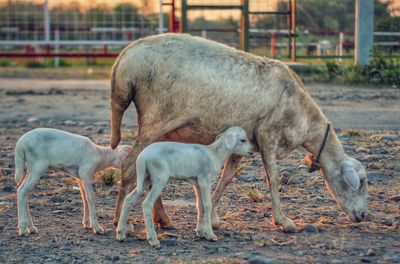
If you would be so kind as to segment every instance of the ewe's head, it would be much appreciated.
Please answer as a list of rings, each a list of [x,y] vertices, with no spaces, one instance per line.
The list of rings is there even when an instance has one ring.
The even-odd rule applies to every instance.
[[[339,205],[340,205],[351,221],[358,222],[363,221],[367,214],[368,190],[367,178],[365,169],[361,163],[358,160],[345,156],[343,161],[340,164],[340,169],[328,173],[335,174],[324,178],[328,180],[327,184]],[[333,181],[328,179],[338,179]]]
[[[228,149],[234,154],[242,156],[248,156],[246,157],[252,156],[253,152],[253,147],[249,140],[245,131],[245,130],[239,127],[232,127],[223,133],[222,138],[224,143],[227,148]]]
[[[118,167],[121,167],[123,162],[126,158],[128,154],[132,148],[132,146],[126,145],[120,145],[122,146],[118,146],[116,150],[116,162]]]

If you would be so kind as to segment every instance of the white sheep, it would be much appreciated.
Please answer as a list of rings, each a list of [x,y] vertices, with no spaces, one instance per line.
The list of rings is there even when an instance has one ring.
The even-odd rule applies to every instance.
[[[59,130],[47,128],[38,128],[26,133],[17,141],[15,149],[15,180],[19,186],[17,191],[18,221],[19,235],[22,236],[39,232],[33,223],[27,202],[27,195],[34,187],[39,178],[46,173],[48,169],[60,169],[70,174],[75,177],[79,185],[84,208],[82,222],[85,228],[92,228],[94,232],[100,234],[104,233],[104,229],[98,223],[95,210],[95,200],[91,184],[92,177],[93,173],[104,169],[108,167],[115,167],[120,168],[122,162],[126,157],[132,146],[123,145],[114,150],[109,147],[102,147],[95,144],[88,138],[74,134]],[[25,177],[24,168],[26,164],[27,173]]]
[[[151,185],[151,190],[143,202],[142,206],[148,242],[153,246],[159,247],[160,243],[157,238],[156,233],[152,219],[152,210],[154,203],[161,193],[167,182],[171,179],[178,179],[190,182],[194,185],[197,203],[197,222],[196,231],[199,236],[211,240],[217,240],[216,236],[213,232],[211,224],[211,213],[212,209],[211,196],[212,183],[217,176],[226,160],[233,154],[244,156],[248,156],[252,155],[253,149],[251,144],[248,139],[245,131],[239,127],[231,127],[217,138],[215,142],[209,145],[188,144],[173,142],[164,142],[154,143],[145,148],[139,155],[136,161],[137,179],[137,187],[125,198],[122,209],[121,215],[116,232],[116,238],[120,241],[125,240],[126,236],[126,227],[130,210],[144,193],[146,187]]]

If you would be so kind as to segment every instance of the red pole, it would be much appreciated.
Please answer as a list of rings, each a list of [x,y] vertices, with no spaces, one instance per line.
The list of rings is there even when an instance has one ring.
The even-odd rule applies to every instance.
[[[170,21],[169,26],[170,32],[176,32],[175,27],[175,0],[172,0],[171,3],[170,17]]]
[[[271,35],[271,57],[274,58],[275,58],[276,54],[275,45],[275,32],[272,32]]]

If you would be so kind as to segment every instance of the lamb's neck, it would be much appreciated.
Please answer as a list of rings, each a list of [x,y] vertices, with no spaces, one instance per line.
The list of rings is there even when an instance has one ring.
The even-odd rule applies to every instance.
[[[218,139],[220,140],[217,140],[213,143],[209,145],[208,144],[208,148],[214,156],[215,163],[218,168],[221,168],[224,164],[227,159],[232,155],[232,152],[228,149],[226,147],[222,139]]]

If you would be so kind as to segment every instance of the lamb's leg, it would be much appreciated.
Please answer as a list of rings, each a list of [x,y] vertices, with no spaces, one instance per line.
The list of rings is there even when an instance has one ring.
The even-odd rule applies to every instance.
[[[84,189],[85,194],[86,192],[86,197],[89,209],[90,222],[90,226],[95,234],[104,234],[104,230],[100,225],[98,222],[96,214],[95,205],[95,197],[93,192],[92,185],[89,179],[91,179],[91,173],[84,172],[80,171],[79,173],[81,181],[82,181]]]
[[[82,223],[85,229],[86,228],[90,228],[89,209],[87,198],[87,193],[86,195],[85,189],[81,180],[77,178],[77,182],[79,186],[80,190],[80,192],[83,204],[83,216]]]
[[[142,139],[138,137],[132,149],[123,163],[121,171],[122,176],[120,189],[117,201],[116,206],[114,217],[114,225],[118,224],[121,211],[122,205],[126,196],[132,191],[136,183],[136,159],[139,154],[145,147],[154,142],[156,137],[152,137],[152,139]],[[156,202],[154,207],[155,215],[154,213],[155,220],[154,218],[155,223],[158,223],[160,227],[164,228],[168,228],[172,227],[171,220],[164,212],[163,206],[160,197]],[[129,225],[128,229],[133,231],[133,226]]]
[[[196,230],[195,228],[196,233],[200,234],[205,231],[203,229],[204,223],[204,209],[203,205],[201,192],[198,185],[194,185],[195,194],[196,194],[197,219]]]
[[[116,239],[120,241],[122,241],[126,239],[126,228],[129,217],[129,214],[134,205],[135,205],[140,197],[143,193],[138,193],[136,187],[131,193],[127,195],[122,206],[121,213],[116,231]]]
[[[31,171],[27,176],[23,182],[19,187],[17,191],[18,222],[19,236],[26,236],[30,233],[37,233],[37,228],[33,224],[32,218],[30,214],[27,201],[28,194],[34,187],[40,177],[43,173],[42,169],[37,171]]]
[[[148,241],[150,245],[156,247],[160,247],[160,243],[157,237],[156,231],[153,223],[152,214],[152,209],[154,205],[155,202],[160,195],[166,183],[160,180],[158,180],[155,185],[154,182],[151,189],[151,190],[142,204],[144,219],[146,228],[147,238]],[[169,179],[166,176],[165,179]],[[160,178],[163,179],[165,178]]]
[[[211,199],[211,183],[207,179],[211,179],[212,177],[213,176],[209,176],[204,179],[200,179],[199,182],[199,187],[201,194],[203,204],[204,212],[204,221],[201,229],[204,230],[204,237],[209,240],[215,241],[218,240],[217,236],[213,233],[211,219],[212,204]]]
[[[36,227],[33,222],[33,218],[32,217],[29,209],[29,205],[27,201],[26,205],[27,219],[27,226],[30,234],[31,233],[38,233],[38,229]]]
[[[218,215],[218,204],[221,197],[224,191],[227,186],[232,180],[236,175],[236,168],[240,162],[241,158],[240,156],[232,155],[225,164],[222,172],[221,177],[215,190],[212,196],[212,206],[213,204],[212,213],[212,227],[216,229],[220,228],[220,221]]]
[[[277,168],[275,157],[275,153],[270,151],[271,148],[264,147],[262,153],[262,157],[267,176],[271,194],[272,205],[273,225],[280,225],[285,232],[296,232],[296,227],[292,220],[285,216],[282,211],[281,208],[279,193],[279,187],[280,181],[279,172]],[[265,178],[265,182],[267,181]]]

